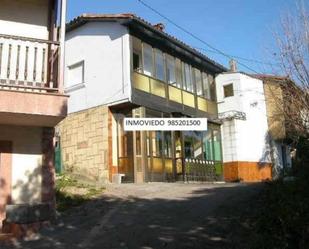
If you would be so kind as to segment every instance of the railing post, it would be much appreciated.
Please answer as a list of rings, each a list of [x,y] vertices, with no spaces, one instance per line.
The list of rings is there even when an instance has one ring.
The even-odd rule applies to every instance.
[[[64,73],[65,61],[64,63],[65,56],[64,58],[65,52],[65,45],[66,19],[66,15],[67,1],[65,0],[61,0],[61,11],[60,30],[60,39],[59,56],[59,60],[58,67],[59,65],[58,72],[58,89],[59,93],[64,93]]]

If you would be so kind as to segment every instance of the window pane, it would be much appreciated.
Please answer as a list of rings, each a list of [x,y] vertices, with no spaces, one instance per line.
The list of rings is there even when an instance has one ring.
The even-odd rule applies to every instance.
[[[194,77],[195,75],[194,79],[195,77],[196,91],[197,95],[201,96],[203,95],[202,82],[202,78],[201,73],[198,69],[194,69]]]
[[[144,43],[143,46],[143,57],[144,63],[143,68],[144,74],[151,76],[153,76],[153,54],[152,47]]]
[[[224,91],[224,96],[225,98],[228,97],[234,96],[233,85],[234,84],[229,84],[224,86],[223,85]]]
[[[123,123],[123,119],[120,119],[118,122],[118,145],[119,157],[127,157],[128,155],[128,150],[127,146],[128,142],[128,132],[124,131]]]
[[[208,76],[207,74],[203,72],[202,75],[203,80],[204,96],[205,98],[210,99],[210,88],[209,83]]]
[[[141,155],[141,133],[140,131],[136,131],[136,155]]]
[[[187,159],[194,158],[193,148],[192,135],[191,136],[192,132],[193,131],[184,131],[184,148],[185,158]]]
[[[216,100],[216,93],[214,77],[212,75],[208,75],[209,82],[210,88],[210,97],[211,97],[210,99],[214,101]]]
[[[222,160],[221,145],[221,140],[220,131],[218,130],[214,130],[213,133],[214,152],[214,160],[220,161]]]
[[[152,152],[152,155],[156,157],[158,157],[162,156],[162,132],[160,131],[154,131],[152,132],[151,133]]]
[[[202,133],[197,131],[185,131],[184,134],[184,138],[185,154],[185,158],[190,158],[201,159],[203,158],[202,153]]]
[[[132,38],[133,44],[133,70],[140,72],[142,72],[142,45],[141,40],[138,39],[134,37]]]
[[[163,53],[159,50],[155,49],[155,69],[156,73],[155,77],[160,80],[165,81],[164,59]]]
[[[193,86],[192,77],[190,65],[189,65],[185,63],[184,66],[184,75],[185,83],[185,87],[184,89],[188,91],[193,92]]]
[[[178,88],[182,88],[183,82],[183,77],[182,66],[182,62],[178,59],[176,59],[176,85]]]
[[[172,85],[176,86],[176,82],[175,67],[175,61],[174,57],[170,56],[171,55],[166,55],[167,67],[167,82]]]
[[[212,130],[209,129],[207,132],[204,132],[203,137],[203,144],[204,158],[207,160],[213,160],[213,143],[212,134]]]
[[[164,131],[164,155],[169,158],[173,157],[172,156],[172,144],[171,135],[171,131]]]

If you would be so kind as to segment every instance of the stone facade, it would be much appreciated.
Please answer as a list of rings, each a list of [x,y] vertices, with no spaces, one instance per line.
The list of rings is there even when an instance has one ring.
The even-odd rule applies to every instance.
[[[91,184],[100,185],[108,182],[108,106],[100,106],[71,114],[57,126],[58,131],[61,138],[60,141],[62,152],[62,159],[64,171],[71,174],[80,180]]]

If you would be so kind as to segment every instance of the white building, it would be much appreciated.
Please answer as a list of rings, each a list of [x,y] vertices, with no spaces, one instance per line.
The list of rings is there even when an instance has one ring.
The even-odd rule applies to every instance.
[[[272,106],[267,98],[271,98],[271,96],[266,94],[265,86],[263,79],[240,72],[228,72],[220,74],[216,77],[216,82],[218,109],[219,116],[223,122],[221,127],[222,137],[224,172],[225,180],[235,180],[254,181],[270,179],[277,176],[278,172],[286,166],[291,164],[289,149],[284,143],[273,135],[270,129]],[[281,129],[285,129],[282,125]]]

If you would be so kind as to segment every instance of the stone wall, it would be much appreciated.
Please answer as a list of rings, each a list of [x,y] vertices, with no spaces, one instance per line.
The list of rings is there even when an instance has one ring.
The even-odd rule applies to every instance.
[[[98,185],[105,184],[108,180],[108,107],[104,106],[97,107],[70,114],[57,127],[60,137],[60,141],[62,153],[62,160],[64,171],[71,174],[80,180],[91,184]]]

